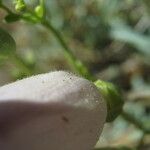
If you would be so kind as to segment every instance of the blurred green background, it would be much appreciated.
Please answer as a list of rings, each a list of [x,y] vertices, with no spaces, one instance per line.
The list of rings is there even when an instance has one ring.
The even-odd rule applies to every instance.
[[[45,0],[46,6],[46,12],[47,18],[57,30],[61,33],[67,44],[71,49],[75,56],[82,61],[97,78],[112,82],[119,86],[125,98],[126,103],[124,109],[143,123],[145,127],[150,129],[150,0],[71,0]],[[32,73],[35,74],[47,72],[55,70],[72,70],[65,57],[60,43],[56,40],[55,36],[41,25],[28,23],[21,21],[9,24],[3,21],[6,14],[5,10],[0,9],[0,27],[8,31],[16,41],[17,47],[17,55],[21,58]],[[122,117],[118,117],[112,124],[106,124],[102,136],[98,142],[96,147],[125,146],[142,150],[150,150],[150,137],[149,135],[123,119]],[[24,69],[9,59],[0,58],[0,85],[22,78],[28,75]],[[29,8],[33,9],[38,4],[38,0],[27,0],[25,1]],[[4,3],[12,10],[14,10],[14,6],[11,0],[5,0]]]

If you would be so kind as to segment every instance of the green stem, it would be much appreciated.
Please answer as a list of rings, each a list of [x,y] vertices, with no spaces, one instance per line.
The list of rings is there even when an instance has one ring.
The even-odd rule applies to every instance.
[[[45,19],[45,18],[43,19],[38,17],[34,12],[27,10],[31,15],[32,16],[34,16],[40,23],[41,21],[41,24],[53,33],[63,48],[64,52],[64,56],[66,57],[68,61],[76,72],[88,79],[94,81],[95,79],[95,78],[90,72],[87,68],[80,60],[76,58],[70,49],[61,35],[52,25],[52,24]],[[10,14],[14,14],[11,10],[4,5],[2,4],[0,4],[0,7],[6,11]],[[26,21],[32,22],[32,20],[26,16],[22,15],[20,15],[20,19],[21,18]]]
[[[49,22],[45,19],[41,24],[53,33],[63,48],[65,57],[66,57],[69,62],[69,64],[70,62],[72,66],[75,71],[82,75],[86,78],[93,81],[94,79],[95,81],[95,78],[90,72],[87,68],[80,60],[76,58],[66,43],[58,30],[55,29],[50,22]]]
[[[72,53],[65,42],[64,41],[62,37],[58,31],[46,20],[45,19],[42,23],[43,27],[44,26],[50,30],[51,30],[51,31],[56,37],[66,52],[70,54],[70,55],[74,55]]]

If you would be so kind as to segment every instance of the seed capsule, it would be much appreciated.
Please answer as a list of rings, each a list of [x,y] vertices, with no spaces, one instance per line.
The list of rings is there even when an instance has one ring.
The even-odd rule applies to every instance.
[[[61,71],[53,72],[39,75],[24,79],[4,86],[0,88],[0,145],[3,149],[8,150],[88,150],[92,150],[97,141],[103,128],[105,122],[107,109],[106,104],[104,100],[98,90],[93,83],[85,79],[79,77],[67,72]]]

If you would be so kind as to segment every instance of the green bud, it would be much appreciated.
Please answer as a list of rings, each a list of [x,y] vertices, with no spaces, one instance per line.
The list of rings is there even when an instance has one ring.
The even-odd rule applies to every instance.
[[[106,101],[107,105],[107,117],[106,121],[109,122],[113,121],[117,116],[121,114],[122,110],[122,109],[124,102],[120,93],[117,87],[111,83],[99,80],[98,79],[95,83],[96,86],[100,91]]]
[[[14,4],[15,2],[15,9],[18,11],[24,11],[26,7],[26,5],[24,1],[25,0],[15,0]]]
[[[42,18],[44,13],[43,8],[43,6],[42,8],[39,4],[37,7],[36,5],[35,12],[38,17]]]
[[[44,0],[40,0],[39,4],[40,5],[36,6],[35,11],[36,15],[40,18],[43,18],[45,15],[45,9]]]

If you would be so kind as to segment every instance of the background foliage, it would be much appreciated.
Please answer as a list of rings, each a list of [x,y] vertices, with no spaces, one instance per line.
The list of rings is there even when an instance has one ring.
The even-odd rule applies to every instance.
[[[26,6],[32,10],[36,7],[35,12],[40,19],[44,14],[48,22],[51,22],[52,26],[60,33],[67,44],[67,48],[71,49],[71,54],[73,54],[87,66],[92,74],[101,79],[112,82],[119,86],[124,95],[126,103],[123,109],[130,114],[131,114],[132,118],[123,113],[124,117],[120,116],[112,124],[106,124],[103,134],[96,147],[117,147],[117,149],[122,149],[127,150],[130,148],[144,150],[148,150],[150,147],[149,135],[148,131],[150,130],[150,0],[75,0],[46,0],[45,11],[41,9],[38,0],[25,1],[27,5],[15,8],[15,4],[10,0],[6,0],[2,2],[13,12],[20,15],[25,12]],[[16,41],[17,47],[15,51],[14,50],[3,55],[3,52],[0,52],[0,86],[13,80],[19,79],[29,75],[63,69],[75,71],[73,66],[76,65],[86,74],[86,70],[77,60],[77,63],[70,65],[72,62],[66,59],[67,57],[60,40],[59,42],[53,32],[51,32],[38,22],[38,18],[32,16],[27,12],[24,17],[26,21],[20,20],[20,16],[12,14],[10,16],[4,9],[0,9],[0,27],[8,31]],[[130,124],[128,121],[132,122],[134,124]],[[127,146],[123,148],[122,146]]]

